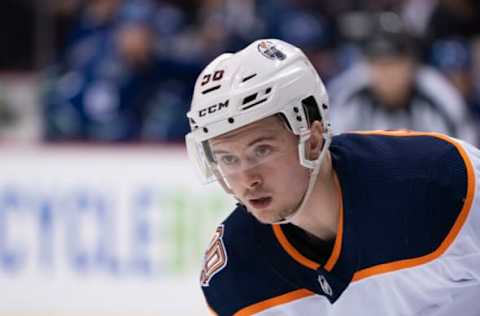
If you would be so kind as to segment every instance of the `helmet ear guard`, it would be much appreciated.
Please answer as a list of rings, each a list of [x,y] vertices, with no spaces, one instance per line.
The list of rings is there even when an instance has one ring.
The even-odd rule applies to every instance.
[[[319,105],[313,96],[310,96],[302,100],[302,107],[305,112],[306,117],[308,124],[309,130],[300,136],[299,145],[299,153],[300,163],[305,167],[311,169],[315,169],[316,164],[320,157],[317,157],[317,159],[313,160],[308,159],[307,155],[308,153],[305,147],[306,143],[309,139],[311,135],[310,129],[314,121],[318,121],[322,123],[323,129],[323,142],[322,146],[321,151],[322,152],[325,146],[329,147],[330,134],[330,130],[329,126],[325,126],[324,123],[323,117],[322,117]],[[325,111],[329,107],[325,104],[321,104],[322,108]]]

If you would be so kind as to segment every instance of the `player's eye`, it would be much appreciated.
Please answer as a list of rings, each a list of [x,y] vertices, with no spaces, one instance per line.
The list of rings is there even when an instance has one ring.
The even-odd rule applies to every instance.
[[[237,157],[233,155],[222,155],[220,158],[220,162],[224,165],[229,166],[233,166],[237,164],[238,164],[239,161],[238,157]]]
[[[273,149],[270,145],[260,145],[255,148],[255,156],[259,158],[263,158],[267,156],[271,153],[272,153]]]

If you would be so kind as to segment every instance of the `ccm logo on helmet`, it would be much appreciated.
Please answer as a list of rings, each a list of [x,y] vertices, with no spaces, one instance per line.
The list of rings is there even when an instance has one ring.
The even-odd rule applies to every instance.
[[[229,102],[228,98],[225,102],[220,102],[216,104],[210,106],[206,108],[199,110],[198,113],[199,117],[204,117],[205,115],[214,113],[228,107],[229,103]]]

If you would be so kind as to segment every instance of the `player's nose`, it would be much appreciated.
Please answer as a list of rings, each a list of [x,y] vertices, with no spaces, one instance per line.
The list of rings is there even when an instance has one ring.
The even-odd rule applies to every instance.
[[[252,168],[250,169],[244,170],[242,173],[242,181],[245,187],[249,189],[260,187],[263,183],[263,179],[260,173],[261,172],[258,172],[257,168]]]

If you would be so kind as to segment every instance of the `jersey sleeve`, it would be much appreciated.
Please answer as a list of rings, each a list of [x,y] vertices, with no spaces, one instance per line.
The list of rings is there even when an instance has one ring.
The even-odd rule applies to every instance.
[[[217,315],[232,315],[253,305],[296,289],[296,288],[287,282],[271,267],[261,246],[255,241],[260,229],[264,234],[272,230],[271,225],[261,224],[242,207],[238,207],[217,229],[204,256],[204,266],[201,273],[201,287],[209,308],[213,312]]]
[[[218,226],[205,254],[204,259],[204,264],[200,278],[201,287],[208,305],[211,311],[218,315],[232,315],[244,305],[244,297],[248,291],[247,285],[251,276],[251,271],[255,264],[253,261],[255,257],[255,247],[252,242],[253,234],[248,216],[243,209],[237,208],[222,224]]]

